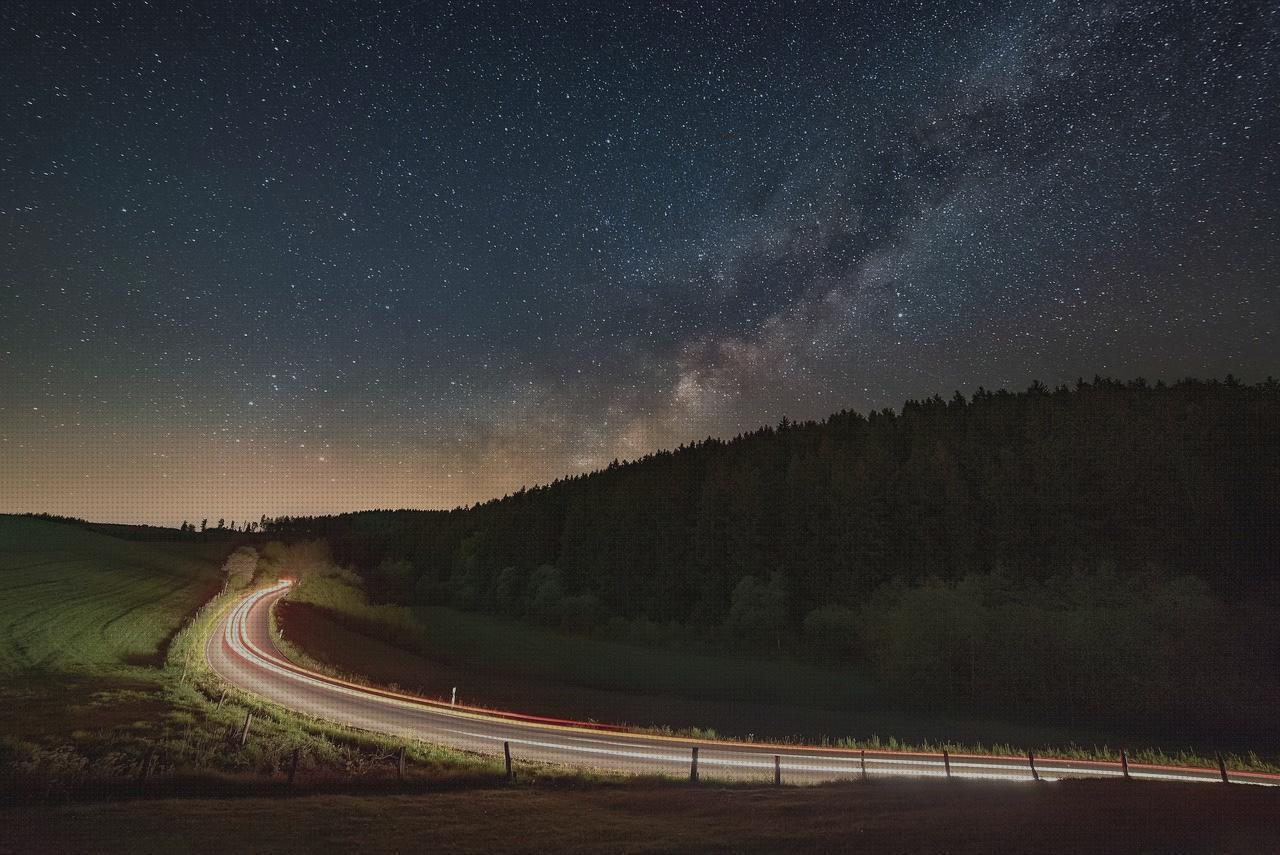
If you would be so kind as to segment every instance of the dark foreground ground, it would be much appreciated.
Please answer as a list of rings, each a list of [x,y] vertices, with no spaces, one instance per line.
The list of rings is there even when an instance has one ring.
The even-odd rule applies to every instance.
[[[844,851],[985,853],[1007,851],[1088,852],[1271,853],[1280,851],[1280,790],[1237,786],[1082,781],[1037,785],[884,781],[806,789],[751,789],[630,784],[571,789],[517,787],[405,795],[313,795],[277,798],[180,799],[8,808],[0,811],[0,852],[274,852],[686,852]]]

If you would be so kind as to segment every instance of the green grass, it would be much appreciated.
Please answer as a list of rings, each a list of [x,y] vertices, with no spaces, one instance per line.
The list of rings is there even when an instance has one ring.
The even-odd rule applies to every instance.
[[[504,668],[521,668],[532,677],[514,679],[503,669],[488,683],[511,692],[512,707],[603,702],[631,710],[647,698],[654,722],[680,722],[679,708],[695,723],[707,710],[760,710],[750,695],[768,689],[738,669],[757,665],[702,656],[671,666],[681,658],[666,651],[575,637],[482,616],[427,610],[416,617],[399,608],[368,605],[331,567],[309,575],[315,544],[229,553],[230,544],[130,542],[72,525],[0,516],[0,627],[4,630],[0,675],[0,778],[6,798],[19,799],[181,793],[214,795],[280,792],[296,752],[299,762],[294,792],[354,791],[411,792],[416,788],[495,788],[502,779],[497,759],[346,728],[296,714],[224,685],[205,665],[201,647],[220,616],[249,587],[285,574],[308,579],[299,590],[330,607],[353,606],[347,617],[367,625],[385,622],[390,636],[427,645],[441,642],[452,661],[436,688],[462,676],[464,694],[483,684],[480,666],[495,660]],[[421,664],[422,658],[332,623],[322,627],[326,642],[366,655],[398,672],[405,656]],[[616,777],[518,762],[520,784],[583,787],[617,781]],[[671,696],[633,692],[635,680],[667,692],[718,681],[726,699],[718,706],[671,706]],[[580,675],[607,688],[584,689],[551,678]],[[625,654],[634,657],[634,674],[607,673]],[[768,679],[788,680],[785,663],[768,663]],[[407,775],[401,781],[394,758],[403,747],[407,752]],[[242,746],[239,735],[247,714],[254,714],[250,737]],[[818,668],[798,678],[811,681]]]
[[[485,668],[501,662],[501,668],[537,679],[569,681],[586,687],[658,694],[692,695],[712,700],[790,703],[801,697],[809,705],[843,708],[863,705],[871,698],[867,680],[853,668],[834,673],[833,669],[800,663],[677,652],[596,638],[583,637],[482,614],[461,612],[444,608],[415,609],[428,650],[459,667]]]
[[[408,609],[400,606],[368,604],[347,577],[320,574],[307,576],[289,596],[290,601],[319,607],[352,628],[426,654],[456,670],[516,674],[525,679],[568,683],[584,688],[658,695],[685,695],[712,701],[793,704],[799,699],[806,705],[841,709],[863,707],[872,696],[866,677],[853,668],[836,669],[797,662],[683,652],[572,634],[495,616],[443,608]]]
[[[492,785],[502,779],[498,760],[350,729],[301,716],[224,685],[207,667],[202,648],[217,619],[247,588],[279,570],[246,546],[231,553],[232,543],[133,543],[73,524],[0,515],[0,797],[20,799],[107,795],[129,792],[255,792],[281,785],[297,751],[296,790],[375,786]],[[534,780],[571,776],[566,772],[521,764],[523,774]],[[400,781],[395,759],[402,747],[407,751],[407,779]],[[249,739],[242,745],[239,736],[247,714],[254,714]]]
[[[231,546],[226,543],[136,543],[99,534],[71,524],[0,515],[0,676],[25,671],[104,671],[157,664],[163,657],[165,644],[187,615],[196,609],[220,585],[220,567]]]

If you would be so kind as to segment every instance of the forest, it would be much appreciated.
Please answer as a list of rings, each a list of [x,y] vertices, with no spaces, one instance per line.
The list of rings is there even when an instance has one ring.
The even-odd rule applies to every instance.
[[[1280,662],[1280,419],[1280,383],[1246,384],[1229,376],[1223,381],[1125,382],[1103,378],[1050,388],[1036,382],[1024,392],[992,391],[906,402],[900,411],[839,412],[822,421],[782,422],[726,441],[712,438],[453,511],[390,510],[267,521],[268,533],[325,538],[338,562],[357,570],[372,601],[493,611],[565,628],[680,645],[716,644],[867,666],[902,696],[981,706],[1103,715],[1120,705],[1155,715],[1219,721],[1228,692],[1241,715],[1274,702]]]

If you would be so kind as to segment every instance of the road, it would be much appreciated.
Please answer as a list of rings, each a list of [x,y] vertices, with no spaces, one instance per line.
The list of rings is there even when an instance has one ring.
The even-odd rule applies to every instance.
[[[623,773],[689,776],[696,756],[699,779],[774,781],[776,776],[788,784],[882,776],[953,777],[1033,782],[1073,777],[1123,777],[1121,763],[1038,758],[1021,757],[844,750],[809,746],[739,743],[648,735],[609,727],[450,704],[352,684],[305,669],[287,660],[275,645],[270,628],[270,608],[289,590],[287,581],[247,595],[223,616],[208,640],[205,653],[213,670],[230,684],[292,710],[348,726],[485,754],[502,754],[504,741],[517,759]],[[1135,778],[1222,784],[1220,770],[1129,763],[1128,774]],[[1280,787],[1280,775],[1230,771],[1230,781]]]

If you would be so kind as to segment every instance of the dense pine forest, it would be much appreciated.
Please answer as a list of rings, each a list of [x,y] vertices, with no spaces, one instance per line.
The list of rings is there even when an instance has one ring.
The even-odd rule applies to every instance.
[[[694,638],[865,664],[904,694],[1098,713],[1126,703],[1157,713],[1217,715],[1227,691],[1247,706],[1272,699],[1280,638],[1274,618],[1280,599],[1280,383],[1243,384],[1230,377],[1224,381],[1122,382],[1101,378],[1051,389],[1037,383],[1024,392],[990,391],[908,402],[898,411],[840,412],[820,422],[787,421],[727,440],[710,439],[454,511],[380,511],[272,521],[272,532],[326,538],[337,560],[358,570],[373,600],[502,612],[579,631],[631,633],[671,643]],[[1195,686],[1200,700],[1188,702],[1185,686]]]

